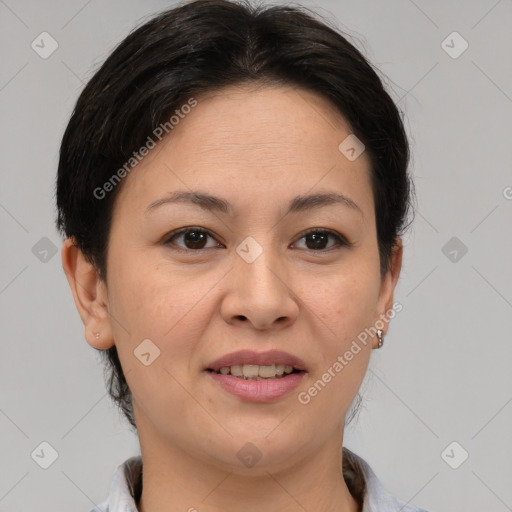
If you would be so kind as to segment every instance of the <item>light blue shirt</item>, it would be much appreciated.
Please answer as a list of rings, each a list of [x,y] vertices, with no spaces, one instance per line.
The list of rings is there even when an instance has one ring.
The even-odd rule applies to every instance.
[[[426,510],[407,504],[388,493],[367,462],[344,446],[343,451],[344,457],[350,457],[356,470],[356,478],[363,480],[366,486],[364,496],[362,512],[427,512]],[[94,507],[90,512],[138,512],[135,500],[134,491],[135,483],[140,479],[142,467],[142,456],[133,456],[117,467],[112,479],[109,494],[106,500]],[[347,480],[347,485],[350,491],[351,486]]]

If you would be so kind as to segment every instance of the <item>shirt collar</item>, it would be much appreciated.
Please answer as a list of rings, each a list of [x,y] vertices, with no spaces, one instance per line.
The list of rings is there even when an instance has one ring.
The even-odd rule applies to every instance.
[[[364,499],[362,512],[428,512],[425,510],[404,502],[389,493],[370,466],[364,459],[348,449],[344,447],[343,449],[344,457],[348,457],[357,472],[359,472],[359,476],[365,483]]]
[[[362,512],[428,512],[422,509],[406,504],[388,493],[367,462],[353,452],[344,447],[343,456],[348,458],[354,473],[351,480],[347,478],[347,485],[352,493],[355,484],[361,485],[364,490]],[[142,474],[142,459],[140,455],[131,457],[117,467],[112,479],[108,499],[89,512],[138,512],[135,500],[137,487],[140,486]]]

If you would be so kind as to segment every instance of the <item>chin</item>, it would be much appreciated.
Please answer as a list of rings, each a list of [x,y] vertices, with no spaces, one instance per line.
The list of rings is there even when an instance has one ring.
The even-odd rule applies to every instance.
[[[268,473],[278,472],[291,466],[298,457],[300,447],[298,438],[288,430],[285,437],[283,432],[280,436],[277,430],[265,437],[273,429],[265,429],[262,435],[262,429],[248,428],[242,433],[233,433],[233,437],[228,439],[224,438],[217,443],[210,441],[201,452],[202,457],[207,456],[208,462],[227,471],[242,475],[261,476],[268,476]],[[276,427],[275,421],[272,428]]]

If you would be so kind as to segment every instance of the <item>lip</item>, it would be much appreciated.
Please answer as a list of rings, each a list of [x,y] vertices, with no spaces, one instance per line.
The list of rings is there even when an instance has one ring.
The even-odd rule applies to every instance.
[[[265,366],[274,364],[278,365],[293,366],[296,370],[306,371],[305,364],[300,358],[286,352],[278,350],[273,350],[262,352],[258,352],[251,350],[242,350],[227,354],[212,362],[204,370],[213,370],[217,372],[223,367],[238,365],[249,364],[261,366]]]
[[[306,373],[305,363],[299,358],[286,352],[278,350],[271,350],[263,352],[258,352],[251,350],[242,350],[227,354],[210,363],[204,370],[224,390],[237,397],[250,402],[267,402],[276,400],[289,393],[299,385]],[[291,366],[298,371],[279,378],[264,380],[247,380],[230,375],[225,375],[217,373],[221,368],[236,365],[243,365],[248,364],[261,366],[280,365]]]
[[[225,375],[212,372],[207,372],[208,375],[226,391],[235,396],[249,402],[267,402],[274,401],[286,395],[295,389],[301,382],[306,372],[302,372],[289,374],[285,377],[265,380],[246,380],[230,375]]]

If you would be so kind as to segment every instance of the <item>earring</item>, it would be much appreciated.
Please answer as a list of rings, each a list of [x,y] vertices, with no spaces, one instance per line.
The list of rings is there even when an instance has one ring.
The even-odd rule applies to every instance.
[[[384,340],[383,335],[382,337],[383,331],[379,329],[378,331],[377,329],[378,343],[378,347],[376,348],[382,348]]]
[[[96,340],[98,340],[100,337],[100,333],[98,332],[96,332],[95,335]]]

